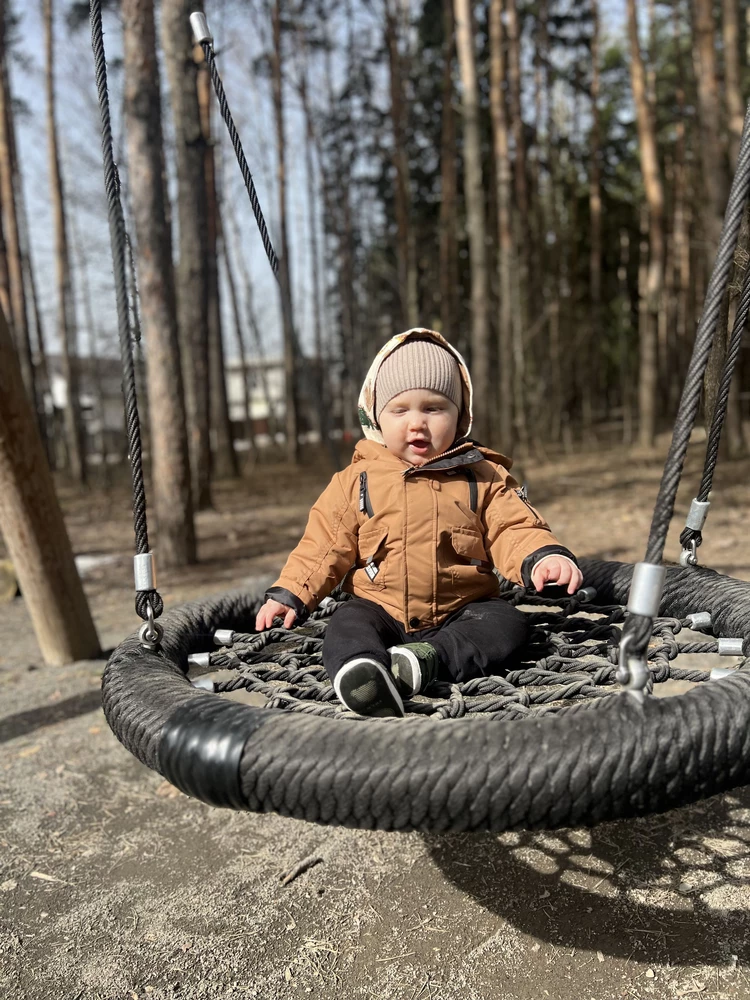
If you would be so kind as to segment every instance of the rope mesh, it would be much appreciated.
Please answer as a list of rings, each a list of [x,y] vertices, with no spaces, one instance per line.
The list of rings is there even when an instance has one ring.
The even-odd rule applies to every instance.
[[[621,692],[615,676],[625,608],[620,605],[584,605],[574,598],[559,605],[517,589],[508,599],[528,614],[531,626],[529,639],[520,656],[504,674],[477,678],[460,684],[433,682],[426,694],[404,702],[408,719],[453,719],[487,714],[498,720],[510,721],[592,707]],[[314,613],[304,625],[291,630],[276,627],[261,633],[234,633],[232,647],[221,647],[209,655],[210,672],[232,670],[233,674],[215,679],[214,690],[221,695],[241,689],[266,697],[265,707],[336,718],[359,718],[339,704],[322,663],[323,638],[330,617],[349,595],[342,595],[341,599]],[[687,618],[657,617],[647,654],[650,672],[649,689],[670,679],[698,683],[709,679],[707,670],[674,663],[681,654],[717,654],[719,642],[710,636],[704,641],[677,641],[677,634],[691,626]]]

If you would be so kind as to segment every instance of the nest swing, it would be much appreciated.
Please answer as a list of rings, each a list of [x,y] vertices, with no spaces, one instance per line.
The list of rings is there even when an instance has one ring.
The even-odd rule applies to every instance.
[[[301,628],[254,633],[254,622],[263,594],[237,593],[197,602],[165,613],[154,585],[148,541],[125,273],[125,230],[113,154],[100,0],[90,0],[93,43],[102,122],[103,146],[134,491],[136,609],[145,624],[114,651],[102,677],[103,708],[112,730],[131,753],[186,792],[212,805],[285,815],[323,823],[376,829],[448,831],[554,827],[586,824],[666,810],[750,781],[750,675],[744,659],[737,669],[692,670],[677,655],[719,652],[746,657],[750,652],[750,585],[696,565],[733,370],[750,308],[750,276],[744,280],[708,444],[703,479],[682,534],[681,567],[664,568],[662,555],[690,435],[697,413],[702,379],[727,284],[743,211],[750,192],[750,109],[746,119],[723,230],[655,508],[645,559],[636,565],[583,559],[584,590],[559,602],[504,585],[501,592],[530,615],[531,639],[506,676],[481,678],[461,685],[433,685],[428,696],[412,700],[405,720],[376,720],[354,717],[339,707],[321,664],[322,635],[341,598],[332,598]],[[274,274],[278,265],[216,66],[204,15],[191,16],[197,43],[201,43]],[[680,696],[652,698],[653,687],[672,678],[700,683]],[[262,708],[216,696],[239,687],[266,697]],[[703,640],[680,641],[682,629],[704,630]],[[199,675],[221,670],[218,681]]]

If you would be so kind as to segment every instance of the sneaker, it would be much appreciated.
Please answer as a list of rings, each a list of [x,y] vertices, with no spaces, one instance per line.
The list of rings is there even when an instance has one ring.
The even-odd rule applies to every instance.
[[[388,670],[376,661],[367,657],[359,657],[344,664],[336,675],[333,684],[336,695],[347,708],[359,714],[372,717],[403,717],[405,713],[402,699]]]
[[[424,690],[437,675],[438,667],[438,658],[436,649],[428,642],[417,642],[389,648],[391,659],[391,672],[396,679],[396,684],[402,696],[409,698]]]

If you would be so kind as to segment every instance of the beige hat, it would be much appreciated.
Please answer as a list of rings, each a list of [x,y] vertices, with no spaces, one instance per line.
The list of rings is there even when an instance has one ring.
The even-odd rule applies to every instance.
[[[453,402],[461,413],[463,396],[462,382],[458,364],[453,355],[431,340],[409,339],[387,356],[378,370],[375,386],[375,416],[377,421],[386,404],[394,397],[405,391],[415,389],[425,389],[441,393]]]

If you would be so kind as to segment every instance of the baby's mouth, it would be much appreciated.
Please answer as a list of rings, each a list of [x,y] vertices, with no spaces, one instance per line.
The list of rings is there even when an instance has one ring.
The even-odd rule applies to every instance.
[[[414,439],[416,440],[409,441],[408,444],[411,448],[418,452],[423,452],[429,450],[430,446],[430,442],[423,439]]]

